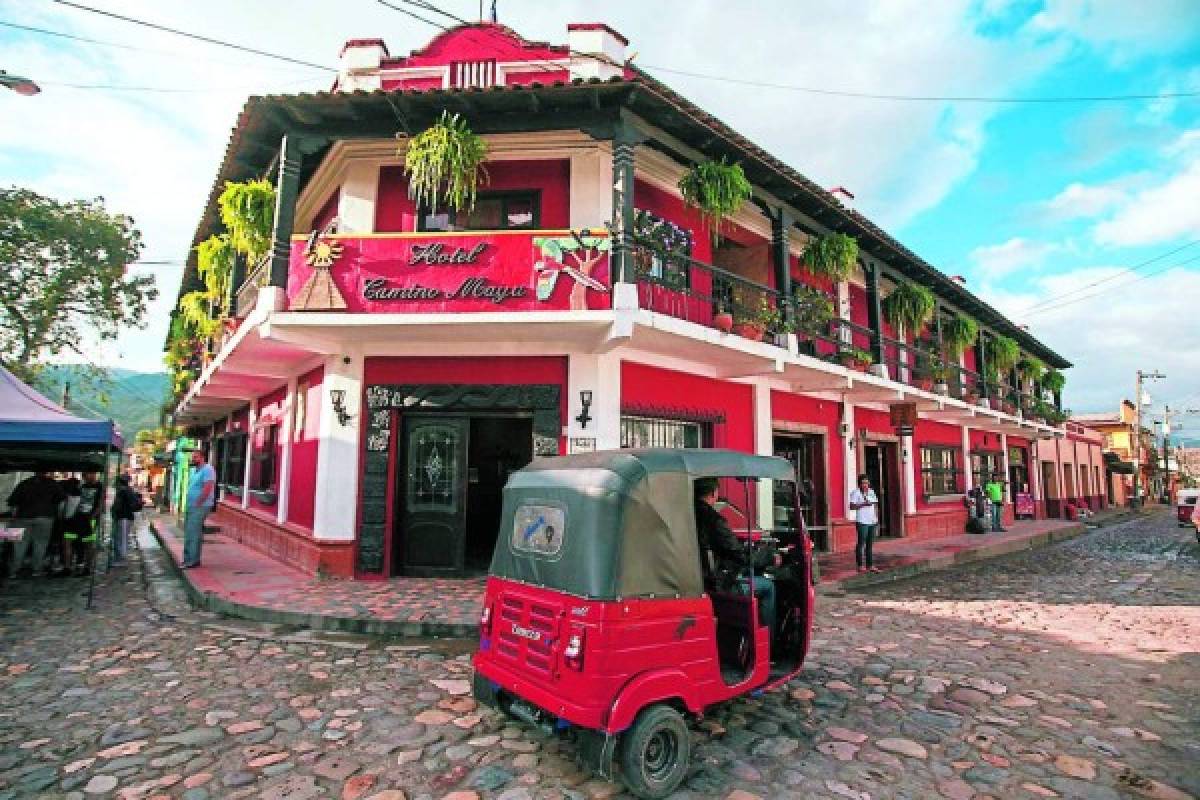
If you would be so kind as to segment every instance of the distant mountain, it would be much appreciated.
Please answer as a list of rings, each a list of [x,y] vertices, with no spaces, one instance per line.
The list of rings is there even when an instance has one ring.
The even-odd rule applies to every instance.
[[[163,405],[167,399],[169,379],[166,373],[145,373],[116,368],[99,373],[90,367],[79,365],[54,365],[43,368],[33,386],[54,402],[61,403],[65,384],[70,384],[68,410],[80,416],[95,419],[112,418],[119,426],[127,443],[131,443],[138,430],[157,428],[160,424]]]

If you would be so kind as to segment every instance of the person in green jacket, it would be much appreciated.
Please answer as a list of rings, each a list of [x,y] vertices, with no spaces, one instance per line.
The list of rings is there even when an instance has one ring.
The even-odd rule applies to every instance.
[[[1006,530],[1002,526],[1002,514],[1004,498],[1004,486],[998,474],[993,474],[985,487],[985,492],[991,503],[991,519],[993,532],[1002,532]]]

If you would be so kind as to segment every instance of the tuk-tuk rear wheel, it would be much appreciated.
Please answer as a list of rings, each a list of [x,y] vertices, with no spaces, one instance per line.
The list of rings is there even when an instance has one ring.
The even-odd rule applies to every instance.
[[[690,759],[690,737],[685,720],[677,710],[666,705],[654,705],[643,710],[630,728],[622,736],[619,749],[619,760],[623,780],[632,793],[646,800],[658,800],[672,794],[686,775]]]

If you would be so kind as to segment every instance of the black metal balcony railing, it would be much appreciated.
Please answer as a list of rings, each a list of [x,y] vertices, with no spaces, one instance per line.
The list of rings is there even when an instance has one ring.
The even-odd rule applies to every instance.
[[[236,290],[234,314],[237,319],[244,319],[253,309],[257,301],[259,289],[264,285],[268,260],[264,258],[248,273],[245,279]]]

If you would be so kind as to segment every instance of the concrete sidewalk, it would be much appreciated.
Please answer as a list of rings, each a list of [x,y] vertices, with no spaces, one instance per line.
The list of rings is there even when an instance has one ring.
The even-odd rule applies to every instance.
[[[485,581],[481,578],[463,580],[400,578],[383,581],[322,580],[295,570],[216,531],[205,535],[201,567],[181,571],[183,528],[173,516],[151,513],[146,516],[181,578],[193,603],[207,610],[245,619],[324,630],[399,636],[475,637]],[[1039,547],[1081,534],[1087,527],[1082,523],[1053,520],[1016,522],[1007,533],[964,535],[914,542],[905,539],[883,540],[875,544],[875,563],[883,572],[876,574],[856,574],[853,553],[821,555],[818,560],[821,592],[853,589]],[[1094,518],[1093,523],[1122,518],[1128,512],[1116,512]]]

